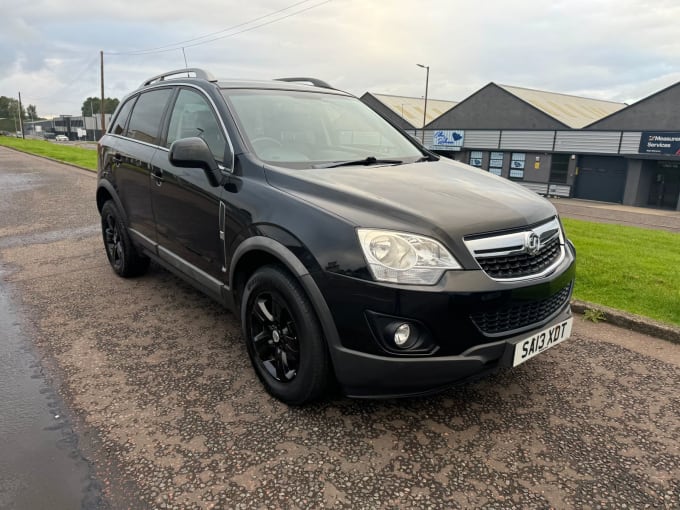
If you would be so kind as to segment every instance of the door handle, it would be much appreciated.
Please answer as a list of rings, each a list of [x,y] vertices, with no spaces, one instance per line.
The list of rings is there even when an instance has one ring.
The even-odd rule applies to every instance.
[[[163,181],[164,181],[163,177],[163,173],[162,169],[156,167],[151,170],[150,176],[155,182],[157,186],[161,186]]]

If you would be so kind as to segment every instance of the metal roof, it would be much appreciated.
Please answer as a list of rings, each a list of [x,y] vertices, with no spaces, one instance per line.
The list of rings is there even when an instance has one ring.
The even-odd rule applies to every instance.
[[[403,118],[412,125],[417,128],[422,128],[423,124],[424,102],[424,98],[419,98],[381,94],[375,94],[371,93],[372,96]],[[457,104],[457,102],[432,99],[428,99],[426,124],[437,118]]]
[[[558,93],[504,85],[497,85],[506,91],[568,126],[575,129],[579,129],[616,112],[628,106],[623,103],[587,98]]]

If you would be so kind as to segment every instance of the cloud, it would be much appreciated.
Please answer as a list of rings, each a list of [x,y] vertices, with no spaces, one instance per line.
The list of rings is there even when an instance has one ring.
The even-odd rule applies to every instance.
[[[360,96],[366,91],[416,96],[424,94],[425,72],[415,64],[430,65],[430,97],[460,101],[490,81],[608,99],[632,101],[652,93],[680,79],[680,46],[675,20],[680,19],[680,5],[675,0],[639,1],[528,1],[519,3],[498,0],[476,1],[334,0],[305,12],[259,28],[197,46],[187,41],[185,50],[189,65],[207,68],[219,77],[267,79],[283,76],[311,74]],[[106,95],[122,97],[149,76],[185,66],[181,48],[150,55],[116,55],[112,52],[156,47],[214,32],[295,5],[295,0],[255,0],[247,1],[193,0],[188,4],[157,0],[93,3],[89,0],[39,0],[14,6],[0,21],[0,68],[0,95],[15,95],[18,89],[42,114],[77,113],[85,97],[99,93],[99,50],[105,50]],[[310,0],[256,23],[262,23],[323,2]]]

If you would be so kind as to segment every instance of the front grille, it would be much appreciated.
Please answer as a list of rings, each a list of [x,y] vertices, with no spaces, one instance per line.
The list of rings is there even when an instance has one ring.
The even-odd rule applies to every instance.
[[[521,230],[471,236],[464,239],[466,245],[477,262],[489,277],[500,281],[528,279],[542,276],[558,265],[565,254],[563,237],[559,220],[555,217],[540,224],[528,226]]]
[[[486,334],[492,335],[521,329],[540,322],[546,319],[562,308],[569,298],[571,289],[571,283],[550,297],[540,300],[519,303],[491,311],[475,313],[470,316],[472,320],[479,330]]]
[[[560,237],[555,237],[544,245],[537,254],[531,255],[527,253],[523,253],[512,255],[478,258],[477,261],[485,272],[490,276],[498,279],[519,278],[536,274],[551,266],[560,256],[561,252]]]

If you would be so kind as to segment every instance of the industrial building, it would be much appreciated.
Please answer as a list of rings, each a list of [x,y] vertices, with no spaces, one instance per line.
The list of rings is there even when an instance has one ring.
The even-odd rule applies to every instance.
[[[376,110],[419,138],[423,137],[427,147],[441,154],[518,182],[542,195],[571,197],[639,206],[680,210],[680,82],[631,105],[550,92],[490,83],[425,124],[424,134],[417,124],[397,122],[402,116],[394,101],[381,100],[386,96],[367,93],[361,98]]]
[[[361,98],[361,100],[383,116],[387,117],[395,124],[405,130],[422,129],[424,118],[426,115],[425,124],[428,124],[455,106],[457,102],[432,99],[428,99],[427,104],[427,111],[425,114],[425,102],[423,98],[418,98],[381,94],[372,94],[367,92]]]
[[[93,116],[82,116],[62,115],[51,119],[31,122],[24,122],[24,131],[27,136],[33,136],[47,138],[53,138],[59,135],[65,135],[71,140],[96,141],[102,136],[101,123],[101,115],[97,114]],[[105,119],[106,125],[108,125],[111,115],[105,113]]]

